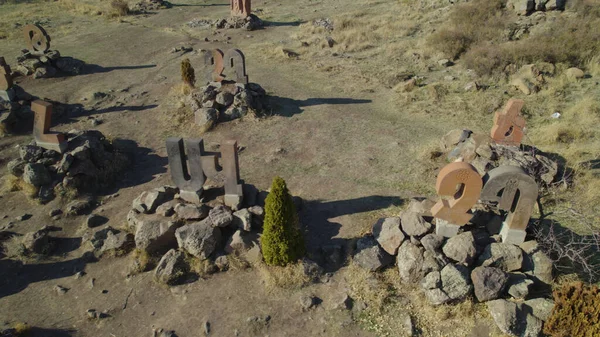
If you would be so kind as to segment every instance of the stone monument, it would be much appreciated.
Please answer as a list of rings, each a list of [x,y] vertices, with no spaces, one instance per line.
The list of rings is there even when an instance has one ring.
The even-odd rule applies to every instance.
[[[46,32],[41,26],[33,24],[29,24],[24,27],[23,31],[27,44],[28,49],[30,54],[35,55],[42,55],[50,49],[50,42],[51,40],[49,36]]]
[[[249,84],[248,76],[246,73],[245,55],[239,49],[231,49],[224,53],[219,49],[216,49],[212,51],[205,53],[205,64],[208,66],[214,66],[211,72],[208,76],[209,81],[217,82],[228,81],[243,84]]]
[[[524,134],[524,130],[526,122],[520,112],[524,104],[524,100],[514,99],[510,99],[505,107],[503,111],[499,111],[495,113],[494,121],[494,125],[491,131],[491,137],[496,143],[504,145],[515,146],[520,146]]]
[[[12,74],[10,66],[5,61],[4,57],[0,57],[0,101],[4,100],[5,101],[12,101],[15,96],[15,92],[13,88]]]
[[[231,16],[235,16],[248,17],[251,13],[251,0],[230,0],[231,14]]]
[[[66,151],[68,145],[63,134],[50,131],[52,110],[52,104],[41,100],[37,100],[31,103],[31,109],[34,113],[34,120],[33,133],[37,145],[43,148],[56,151],[62,153]]]

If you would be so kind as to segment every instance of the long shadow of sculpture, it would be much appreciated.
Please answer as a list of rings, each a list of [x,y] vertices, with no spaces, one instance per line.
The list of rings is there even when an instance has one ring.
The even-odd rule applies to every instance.
[[[126,66],[122,66],[104,67],[99,65],[93,64],[85,64],[84,68],[80,74],[83,75],[101,73],[105,73],[114,71],[119,70],[131,70],[144,69],[153,68],[157,65],[148,65]]]
[[[342,226],[330,219],[345,215],[355,214],[373,211],[387,208],[391,206],[398,206],[402,205],[404,201],[398,197],[386,196],[368,196],[354,199],[324,202],[318,200],[305,202],[304,206],[300,214],[301,223],[304,225],[305,234],[309,256],[315,260],[328,271],[334,271],[342,267],[345,262],[345,256],[349,252],[351,240],[336,237],[339,233]]]
[[[33,327],[29,329],[28,336],[33,337],[69,337],[73,336],[76,332],[76,330],[58,329],[50,329],[35,327]]]
[[[231,6],[228,4],[178,4],[170,2],[173,7],[206,7],[223,6]]]
[[[31,264],[24,264],[20,261],[8,259],[4,259],[0,260],[0,289],[0,298],[15,294],[27,288],[30,284],[42,281],[57,279],[74,275],[79,272],[84,270],[87,263],[94,261],[93,254],[86,252],[82,257],[70,260],[58,262]]]
[[[304,112],[303,111],[302,107],[321,105],[338,105],[361,104],[371,103],[373,100],[365,99],[341,98],[311,98],[304,100],[298,100],[275,96],[269,96],[269,103],[273,110],[270,114],[288,117]]]

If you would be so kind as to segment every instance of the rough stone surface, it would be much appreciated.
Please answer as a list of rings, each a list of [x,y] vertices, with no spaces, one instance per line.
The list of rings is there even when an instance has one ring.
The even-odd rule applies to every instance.
[[[471,265],[475,258],[477,252],[474,235],[470,232],[465,232],[453,237],[449,238],[446,242],[443,247],[443,251],[446,256],[451,259],[459,263],[467,266]]]
[[[169,221],[166,219],[157,217],[155,218],[147,219],[143,220],[138,223],[135,238],[136,247],[149,253],[159,252],[163,252],[175,246],[177,242],[175,238],[175,231],[179,226],[177,222]]]
[[[179,247],[196,257],[202,259],[207,259],[217,248],[221,241],[221,231],[219,228],[211,226],[210,222],[205,220],[205,221],[195,223],[184,226],[178,229],[175,234]]]
[[[405,241],[398,250],[397,261],[397,265],[402,282],[411,283],[419,282],[424,276],[424,272],[422,268],[424,260],[423,248],[419,247],[408,241]]]
[[[466,267],[459,265],[448,264],[441,270],[442,289],[448,296],[452,300],[464,300],[470,293],[473,287],[469,276],[469,271]]]
[[[119,253],[126,252],[134,246],[133,235],[125,232],[120,232],[116,234],[112,232],[107,232],[106,238],[100,250],[101,253],[112,252]]]
[[[534,276],[541,281],[547,284],[551,284],[553,281],[553,261],[544,253],[540,251],[534,253],[532,257],[534,268]]]
[[[570,68],[565,71],[565,75],[570,79],[580,79],[584,77],[585,75],[585,74],[581,69],[575,68]]]
[[[375,238],[381,246],[388,254],[392,255],[396,255],[399,247],[406,237],[400,228],[400,218],[385,218],[379,219],[373,227],[372,231]]]
[[[422,246],[428,251],[432,252],[439,253],[440,248],[444,242],[445,238],[441,236],[432,233],[424,236],[420,241]]]
[[[185,261],[185,255],[183,252],[171,249],[162,257],[155,270],[154,275],[157,282],[170,285],[175,284],[187,273],[188,267]]]
[[[503,299],[498,299],[491,301],[487,302],[488,311],[494,320],[499,329],[504,333],[513,336],[518,336],[519,327],[518,320],[518,311],[517,304]]]
[[[108,220],[107,218],[96,214],[91,214],[86,218],[85,222],[85,226],[89,228],[94,228],[102,225],[106,223]]]
[[[25,166],[27,163],[26,161],[19,158],[9,161],[7,167],[8,172],[13,175],[18,177],[22,176],[24,172]]]
[[[42,228],[42,229],[34,232],[30,232],[24,235],[22,239],[22,243],[26,250],[38,254],[48,254],[52,249],[51,239],[46,228]]]
[[[427,298],[432,305],[440,305],[451,301],[450,297],[442,290],[437,288],[436,289],[432,289],[424,291]]]
[[[251,249],[256,245],[257,245],[258,239],[257,235],[254,233],[249,233],[243,230],[237,230],[227,242],[225,246],[225,252],[230,253],[236,252],[241,253],[245,252]]]
[[[471,273],[471,279],[473,283],[475,296],[476,296],[479,302],[485,302],[499,298],[502,294],[508,280],[508,276],[500,269],[492,267],[476,267]]]
[[[507,291],[509,295],[516,299],[524,299],[529,295],[530,287],[535,283],[531,279],[527,278],[527,276],[523,274],[518,273],[514,273],[509,275],[509,280],[507,286],[508,291]]]
[[[379,245],[375,238],[368,236],[369,237],[364,237],[358,240],[357,245],[357,252],[354,256],[354,262],[358,264],[359,266],[372,272],[380,270],[393,263],[393,257],[384,251]]]
[[[218,227],[226,227],[232,223],[233,219],[233,215],[230,209],[225,206],[220,205],[210,210],[209,214],[209,218],[213,226]]]
[[[527,307],[528,311],[529,309],[533,315],[545,322],[550,316],[554,307],[554,301],[550,299],[542,298],[534,298],[536,299],[531,299],[524,302],[523,306]]]
[[[440,253],[434,253],[430,251],[425,251],[423,257],[424,255],[424,262],[423,260],[422,270],[424,274],[434,271],[439,271],[449,263],[448,259],[444,255]]]
[[[517,246],[505,243],[492,243],[486,247],[479,259],[481,266],[487,266],[496,267],[506,272],[515,271],[521,269],[523,262],[523,254],[521,249]]]
[[[425,221],[421,215],[417,213],[408,210],[401,213],[401,224],[403,232],[407,235],[412,236],[421,236],[428,233],[431,228],[431,224]]]
[[[201,220],[207,217],[209,213],[209,209],[207,206],[203,205],[198,206],[194,205],[186,204],[177,204],[174,208],[175,213],[176,213],[178,218],[188,220]]]
[[[51,183],[52,181],[51,177],[48,171],[44,165],[39,163],[32,163],[24,165],[23,179],[25,182],[37,187]]]
[[[252,213],[247,209],[243,209],[233,213],[233,220],[232,222],[233,226],[248,232],[252,230]]]
[[[434,271],[429,273],[425,276],[421,282],[421,286],[426,290],[439,288],[442,286],[440,273],[438,271]]]

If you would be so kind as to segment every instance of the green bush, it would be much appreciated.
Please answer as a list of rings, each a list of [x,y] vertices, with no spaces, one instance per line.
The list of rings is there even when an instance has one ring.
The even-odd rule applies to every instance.
[[[183,82],[189,86],[189,87],[193,88],[195,83],[195,72],[191,64],[189,59],[185,58],[181,63],[181,74]]]
[[[284,180],[277,176],[273,181],[270,192],[265,203],[265,215],[263,233],[261,240],[261,245],[264,261],[269,265],[274,265],[283,266],[296,261],[304,255],[305,249],[304,238],[298,226],[299,222],[295,207]]]
[[[595,337],[600,336],[600,289],[596,286],[590,285],[586,285],[581,282],[567,284],[553,292],[555,304],[550,317],[544,327],[544,332],[552,337]]]

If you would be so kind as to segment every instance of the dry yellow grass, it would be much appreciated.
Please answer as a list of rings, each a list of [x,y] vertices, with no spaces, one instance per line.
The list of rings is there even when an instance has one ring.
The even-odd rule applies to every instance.
[[[23,191],[24,194],[30,198],[36,197],[38,193],[38,188],[32,185],[27,183],[21,178],[11,175],[7,175],[3,177],[3,183],[2,190],[4,193],[8,192]]]
[[[303,270],[303,266],[301,263],[291,264],[285,267],[269,266],[263,263],[257,265],[259,274],[264,281],[267,288],[273,290],[277,288],[288,289],[298,289],[310,283],[310,277],[305,274]]]

